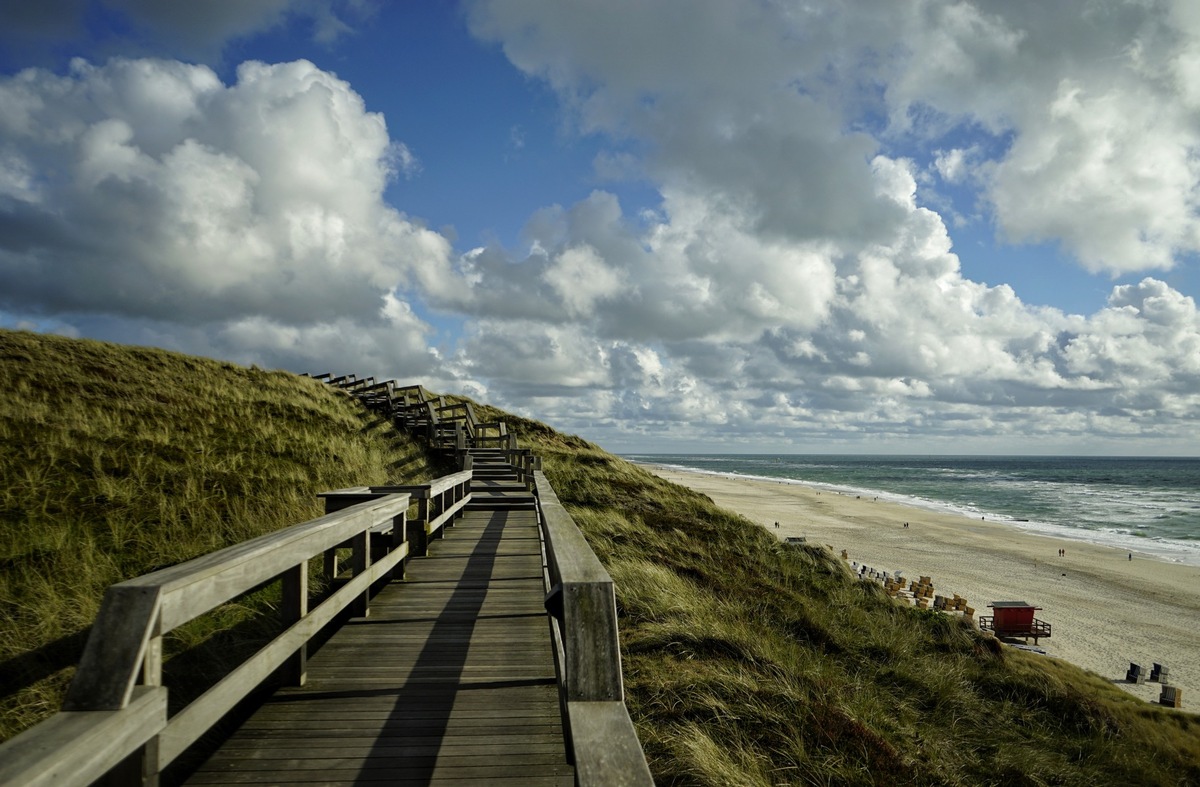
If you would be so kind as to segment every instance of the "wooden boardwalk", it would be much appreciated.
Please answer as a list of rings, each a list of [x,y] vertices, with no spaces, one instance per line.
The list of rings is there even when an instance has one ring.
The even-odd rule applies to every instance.
[[[95,783],[157,785],[167,769],[208,735],[275,675],[301,685],[271,695],[190,777],[191,784],[424,784],[653,786],[653,779],[624,698],[614,582],[561,502],[531,450],[520,448],[504,422],[478,422],[469,403],[448,402],[416,385],[318,374],[403,430],[420,436],[463,469],[422,484],[349,488],[325,493],[327,514],[111,586],[106,590],[61,711],[0,745],[0,784],[22,787],[86,787]],[[277,635],[183,707],[169,709],[163,670],[164,638],[180,627],[270,583],[279,583],[282,626]],[[307,585],[316,560],[332,590],[315,600]],[[348,613],[353,617],[315,650],[327,628]]]
[[[349,621],[308,662],[305,686],[278,690],[190,779],[188,784],[357,784],[382,781],[391,784],[570,785],[575,773],[567,761],[547,613],[544,608],[543,553],[532,496],[500,467],[489,468],[485,460],[476,469],[471,505],[444,537],[430,542],[428,556],[409,561],[405,582],[393,582],[372,599],[370,616]]]

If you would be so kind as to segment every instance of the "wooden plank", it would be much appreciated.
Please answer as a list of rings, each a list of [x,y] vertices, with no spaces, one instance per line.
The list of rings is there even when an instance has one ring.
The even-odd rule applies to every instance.
[[[612,701],[608,702],[570,702],[568,708],[577,782],[580,787],[619,787],[650,786],[654,783],[637,735],[623,702]]]
[[[457,721],[474,720],[481,724],[491,724],[498,720],[543,720],[548,718],[545,714],[552,709],[554,703],[542,702],[515,704],[503,708],[497,707],[493,704],[477,707],[455,705],[448,711],[442,708],[429,709],[418,700],[410,707],[405,709],[405,719],[419,721],[436,716]],[[298,715],[307,718],[322,718],[328,721],[385,721],[393,717],[396,710],[393,697],[388,697],[385,702],[376,703],[374,707],[358,698],[352,706],[329,707],[331,703],[304,703],[299,708],[276,709],[279,713],[272,713],[265,709],[255,714],[255,718],[262,721],[285,720]]]
[[[420,762],[408,764],[401,761],[385,761],[377,766],[369,757],[361,760],[346,762],[340,769],[336,766],[322,768],[320,762],[308,763],[311,767],[302,767],[307,761],[297,761],[294,767],[287,767],[293,763],[276,763],[275,769],[218,772],[213,774],[219,784],[222,777],[233,783],[240,783],[244,780],[256,781],[265,775],[271,782],[284,784],[339,777],[372,771],[378,772],[378,779],[388,773],[393,778],[404,778],[406,769],[416,770],[428,765],[432,771],[425,779],[483,779],[524,776],[530,777],[572,774],[572,768],[563,762],[556,763],[468,764],[443,764],[439,762],[427,763]],[[188,783],[213,783],[201,778],[192,778]]]
[[[161,687],[136,687],[129,703],[123,710],[105,711],[62,712],[0,745],[0,784],[12,787],[67,787],[88,785],[119,764],[155,736],[166,724],[167,690]]]
[[[482,787],[540,787],[544,785],[567,787],[574,784],[573,773],[569,772],[541,775],[526,773],[515,775],[502,775],[483,773],[442,772],[429,775],[422,774],[412,778],[399,775],[392,769],[372,769],[356,771],[340,772],[310,771],[288,774],[286,780],[266,774],[243,773],[234,775],[218,774],[205,774],[206,778],[195,778],[188,783],[201,784],[318,784],[328,787],[343,785],[347,787],[376,782],[401,787],[443,785],[478,785]]]
[[[560,735],[547,741],[541,737],[516,742],[511,735],[494,741],[481,741],[470,739],[462,743],[446,744],[439,740],[422,743],[402,741],[374,745],[357,743],[326,746],[315,744],[289,746],[286,742],[270,747],[257,747],[245,751],[232,747],[225,747],[220,756],[236,762],[287,760],[292,759],[325,759],[339,757],[361,758],[374,753],[384,757],[423,756],[435,754],[456,758],[519,756],[513,754],[513,744],[520,745],[522,751],[534,755],[553,755],[558,763],[563,763],[563,742]]]
[[[494,726],[498,730],[508,724],[520,726],[560,726],[557,714],[552,712],[557,708],[556,697],[551,693],[544,699],[522,700],[518,691],[507,690],[503,705],[494,698],[476,703],[448,700],[443,686],[437,692],[403,691],[403,698],[408,705],[402,709],[397,709],[396,700],[400,693],[383,699],[387,701],[374,706],[371,711],[363,710],[356,712],[347,709],[319,708],[308,702],[298,708],[273,713],[261,711],[248,720],[244,729],[254,729],[259,725],[282,721],[289,722],[296,719],[322,719],[335,725],[380,727],[388,723],[410,722],[420,724],[434,718],[460,723],[466,728],[473,724]]]
[[[557,741],[559,750],[563,749],[562,725],[542,722],[557,710],[539,706],[521,711],[534,715],[517,719],[499,716],[476,719],[453,718],[448,729],[441,729],[442,718],[432,709],[415,708],[419,711],[410,719],[345,720],[325,717],[306,719],[294,728],[297,741],[289,741],[286,734],[293,719],[264,720],[246,728],[244,735],[239,735],[229,748],[241,750],[253,746],[259,750],[274,749],[281,745],[314,745],[310,742],[300,743],[299,739],[307,736],[317,738],[327,732],[331,740],[321,745],[339,746],[356,745],[374,746],[385,740],[391,745],[403,745],[441,741],[446,745],[475,745],[479,743],[494,743],[502,740],[532,742]],[[278,739],[266,748],[250,739]],[[332,742],[332,738],[353,736],[357,740]]]
[[[270,747],[263,749],[275,755],[270,759],[243,757],[239,759],[213,759],[202,773],[225,773],[276,770],[306,770],[339,767],[393,767],[399,776],[417,769],[431,770],[438,765],[450,765],[500,768],[505,766],[540,765],[567,768],[561,736],[556,740],[549,739],[538,743],[501,739],[493,743],[476,747],[445,746],[435,738],[422,745],[406,745],[352,748],[347,743],[338,748],[288,748]]]

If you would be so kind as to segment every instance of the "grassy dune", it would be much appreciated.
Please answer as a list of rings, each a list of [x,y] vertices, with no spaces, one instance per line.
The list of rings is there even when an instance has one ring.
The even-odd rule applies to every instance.
[[[1001,647],[963,620],[894,603],[877,586],[856,581],[841,561],[823,547],[786,546],[748,520],[714,506],[707,497],[668,482],[599,449],[547,431],[542,425],[507,417],[523,441],[544,457],[547,476],[616,581],[628,703],[659,784],[942,784],[1169,785],[1200,784],[1200,718],[1146,704],[1072,665]]]
[[[321,514],[316,492],[343,486],[429,478],[432,472],[422,448],[370,419],[346,397],[313,380],[161,351],[0,330],[0,376],[5,382],[0,402],[0,738],[5,738],[56,711],[106,586]],[[178,631],[167,647],[175,653],[211,640],[211,647],[190,657],[201,660],[240,655],[228,640],[253,617],[249,609],[272,605],[270,588],[257,598],[231,605]]]
[[[547,475],[617,582],[628,702],[659,784],[785,784],[1200,784],[1200,718],[1147,705],[1072,666],[1005,650],[959,620],[894,604],[875,587],[856,582],[837,558],[820,548],[782,546],[760,528],[699,495],[663,480],[576,438],[478,404],[481,419],[501,418],[544,458]],[[417,478],[434,473],[415,445],[368,420],[341,396],[310,380],[148,350],[0,332],[0,363],[9,385],[0,402],[0,610],[0,674],[4,675],[2,719],[8,734],[52,711],[106,584],[314,515],[320,488]],[[237,604],[183,633],[174,646],[217,644],[222,652],[241,642],[250,613]],[[270,590],[243,606],[271,606]]]

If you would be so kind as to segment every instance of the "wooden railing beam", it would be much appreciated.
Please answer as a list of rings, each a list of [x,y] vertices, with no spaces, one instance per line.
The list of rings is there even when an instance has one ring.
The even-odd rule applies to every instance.
[[[612,581],[540,469],[533,471],[547,561],[547,575],[552,587],[546,598],[546,609],[555,620],[551,627],[569,755],[576,769],[576,784],[588,787],[605,787],[609,785],[654,785],[651,773],[624,702],[614,587]]]
[[[164,728],[167,718],[167,689],[160,687],[136,687],[126,707],[120,710],[61,712],[6,742],[0,750],[0,784],[12,787],[85,787],[126,760],[130,754],[138,751]]]

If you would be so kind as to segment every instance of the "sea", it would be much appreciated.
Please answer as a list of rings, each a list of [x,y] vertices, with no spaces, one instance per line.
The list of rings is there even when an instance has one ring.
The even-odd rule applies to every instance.
[[[1027,456],[732,455],[724,454],[624,454],[631,461],[721,475],[797,483],[817,488],[873,497],[920,508],[1001,522],[1027,531],[1110,546],[1167,561],[1200,566],[1200,458],[1061,457]]]

